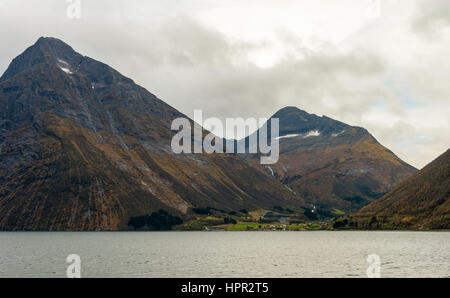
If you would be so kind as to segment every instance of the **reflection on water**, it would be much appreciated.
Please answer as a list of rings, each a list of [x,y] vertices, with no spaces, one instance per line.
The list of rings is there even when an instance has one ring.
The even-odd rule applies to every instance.
[[[0,277],[64,277],[67,268],[66,257],[71,254],[78,254],[81,258],[81,271],[83,277],[366,277],[366,271],[369,265],[366,261],[367,255],[376,254],[381,257],[381,277],[450,277],[450,232],[444,232],[100,232],[88,233],[2,232],[0,235]]]

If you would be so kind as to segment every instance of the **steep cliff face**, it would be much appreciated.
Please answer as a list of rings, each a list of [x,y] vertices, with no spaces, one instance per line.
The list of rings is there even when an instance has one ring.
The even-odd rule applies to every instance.
[[[450,149],[428,165],[412,177],[401,184],[381,199],[365,207],[346,221],[356,223],[359,228],[378,229],[395,229],[399,228],[418,229],[450,229]]]
[[[279,141],[280,145],[280,157],[278,163],[265,169],[304,198],[310,208],[320,210],[329,215],[336,215],[340,211],[353,212],[375,200],[418,171],[400,159],[393,153],[378,142],[366,129],[348,125],[325,116],[321,117],[310,114],[295,107],[286,107],[274,114],[271,118],[278,118],[280,127]],[[256,163],[256,156],[247,156],[250,160]]]
[[[259,208],[280,205],[300,208],[304,204],[301,198],[290,191],[268,173],[257,169],[237,155],[173,154],[169,143],[176,132],[170,130],[171,121],[183,115],[147,91],[105,64],[79,54],[62,41],[52,38],[40,38],[36,43],[15,59],[0,79],[0,230],[116,230],[125,228],[129,218],[162,209],[187,217],[191,207],[208,206],[231,210]]]

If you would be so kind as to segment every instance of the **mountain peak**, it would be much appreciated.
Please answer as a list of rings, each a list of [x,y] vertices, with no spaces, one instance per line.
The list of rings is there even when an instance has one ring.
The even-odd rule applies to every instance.
[[[44,52],[53,56],[64,56],[77,54],[73,49],[73,48],[61,40],[56,38],[50,37],[40,37],[32,47],[38,47]]]
[[[6,71],[0,78],[0,82],[8,79],[25,70],[33,67],[36,65],[46,63],[57,63],[62,60],[65,64],[72,65],[80,62],[83,56],[74,51],[70,46],[57,38],[49,37],[40,37],[36,42],[13,60]]]
[[[280,135],[298,134],[302,134],[307,133],[313,131],[325,132],[329,134],[341,132],[351,126],[341,122],[324,116],[320,117],[314,114],[309,114],[309,113],[294,106],[288,106],[281,109],[274,114],[271,118],[279,118],[280,128]]]
[[[298,108],[299,107],[291,106],[287,106],[277,111],[272,117],[273,118],[282,118],[300,116],[304,116],[311,115],[305,111]]]

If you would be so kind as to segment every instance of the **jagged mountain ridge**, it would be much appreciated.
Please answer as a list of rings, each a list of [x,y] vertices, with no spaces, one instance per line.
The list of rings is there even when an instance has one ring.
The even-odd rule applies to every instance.
[[[62,41],[54,38],[40,38],[37,42],[14,60],[0,79],[0,230],[123,230],[129,218],[162,209],[187,217],[191,207],[219,207],[228,210],[268,208],[278,205],[299,209],[304,203],[300,196],[294,194],[267,173],[249,165],[244,159],[235,155],[175,154],[171,151],[170,142],[175,132],[169,129],[173,119],[185,116],[107,65],[78,53]]]
[[[272,174],[284,184],[288,186],[303,197],[310,207],[319,209],[328,215],[336,209],[347,213],[357,211],[362,207],[377,199],[410,176],[414,174],[417,170],[400,159],[392,152],[383,146],[364,128],[352,126],[325,116],[321,117],[306,112],[295,107],[286,107],[275,113],[264,126],[270,136],[271,128],[270,119],[279,118],[279,132],[280,155],[278,163],[266,168],[268,172]],[[256,166],[257,156],[246,156]],[[249,136],[245,140],[248,147]]]

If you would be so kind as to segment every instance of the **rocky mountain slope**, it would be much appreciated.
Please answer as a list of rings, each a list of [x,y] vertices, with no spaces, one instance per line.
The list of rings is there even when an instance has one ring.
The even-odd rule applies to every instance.
[[[404,228],[413,229],[450,229],[450,149],[446,152],[385,196],[362,209],[352,217],[347,219],[346,225],[359,228],[380,229],[400,229]]]
[[[310,114],[295,107],[285,107],[271,117],[279,118],[280,134],[279,132],[280,157],[278,163],[265,169],[281,182],[303,197],[311,210],[330,216],[337,215],[343,212],[353,212],[375,200],[418,171],[400,159],[392,152],[380,144],[366,129],[348,125],[325,116],[321,117]],[[248,155],[249,160],[256,166],[258,157]],[[270,121],[267,126],[270,135]]]
[[[14,60],[0,79],[0,230],[124,230],[130,217],[144,215],[162,208],[178,216],[189,216],[192,207],[218,207],[227,210],[270,208],[276,205],[297,209],[305,205],[303,200],[273,178],[271,174],[252,166],[244,159],[236,155],[174,154],[170,146],[171,138],[176,132],[170,129],[172,120],[183,115],[135,83],[107,65],[78,53],[62,41],[52,38],[40,38],[37,42]]]

